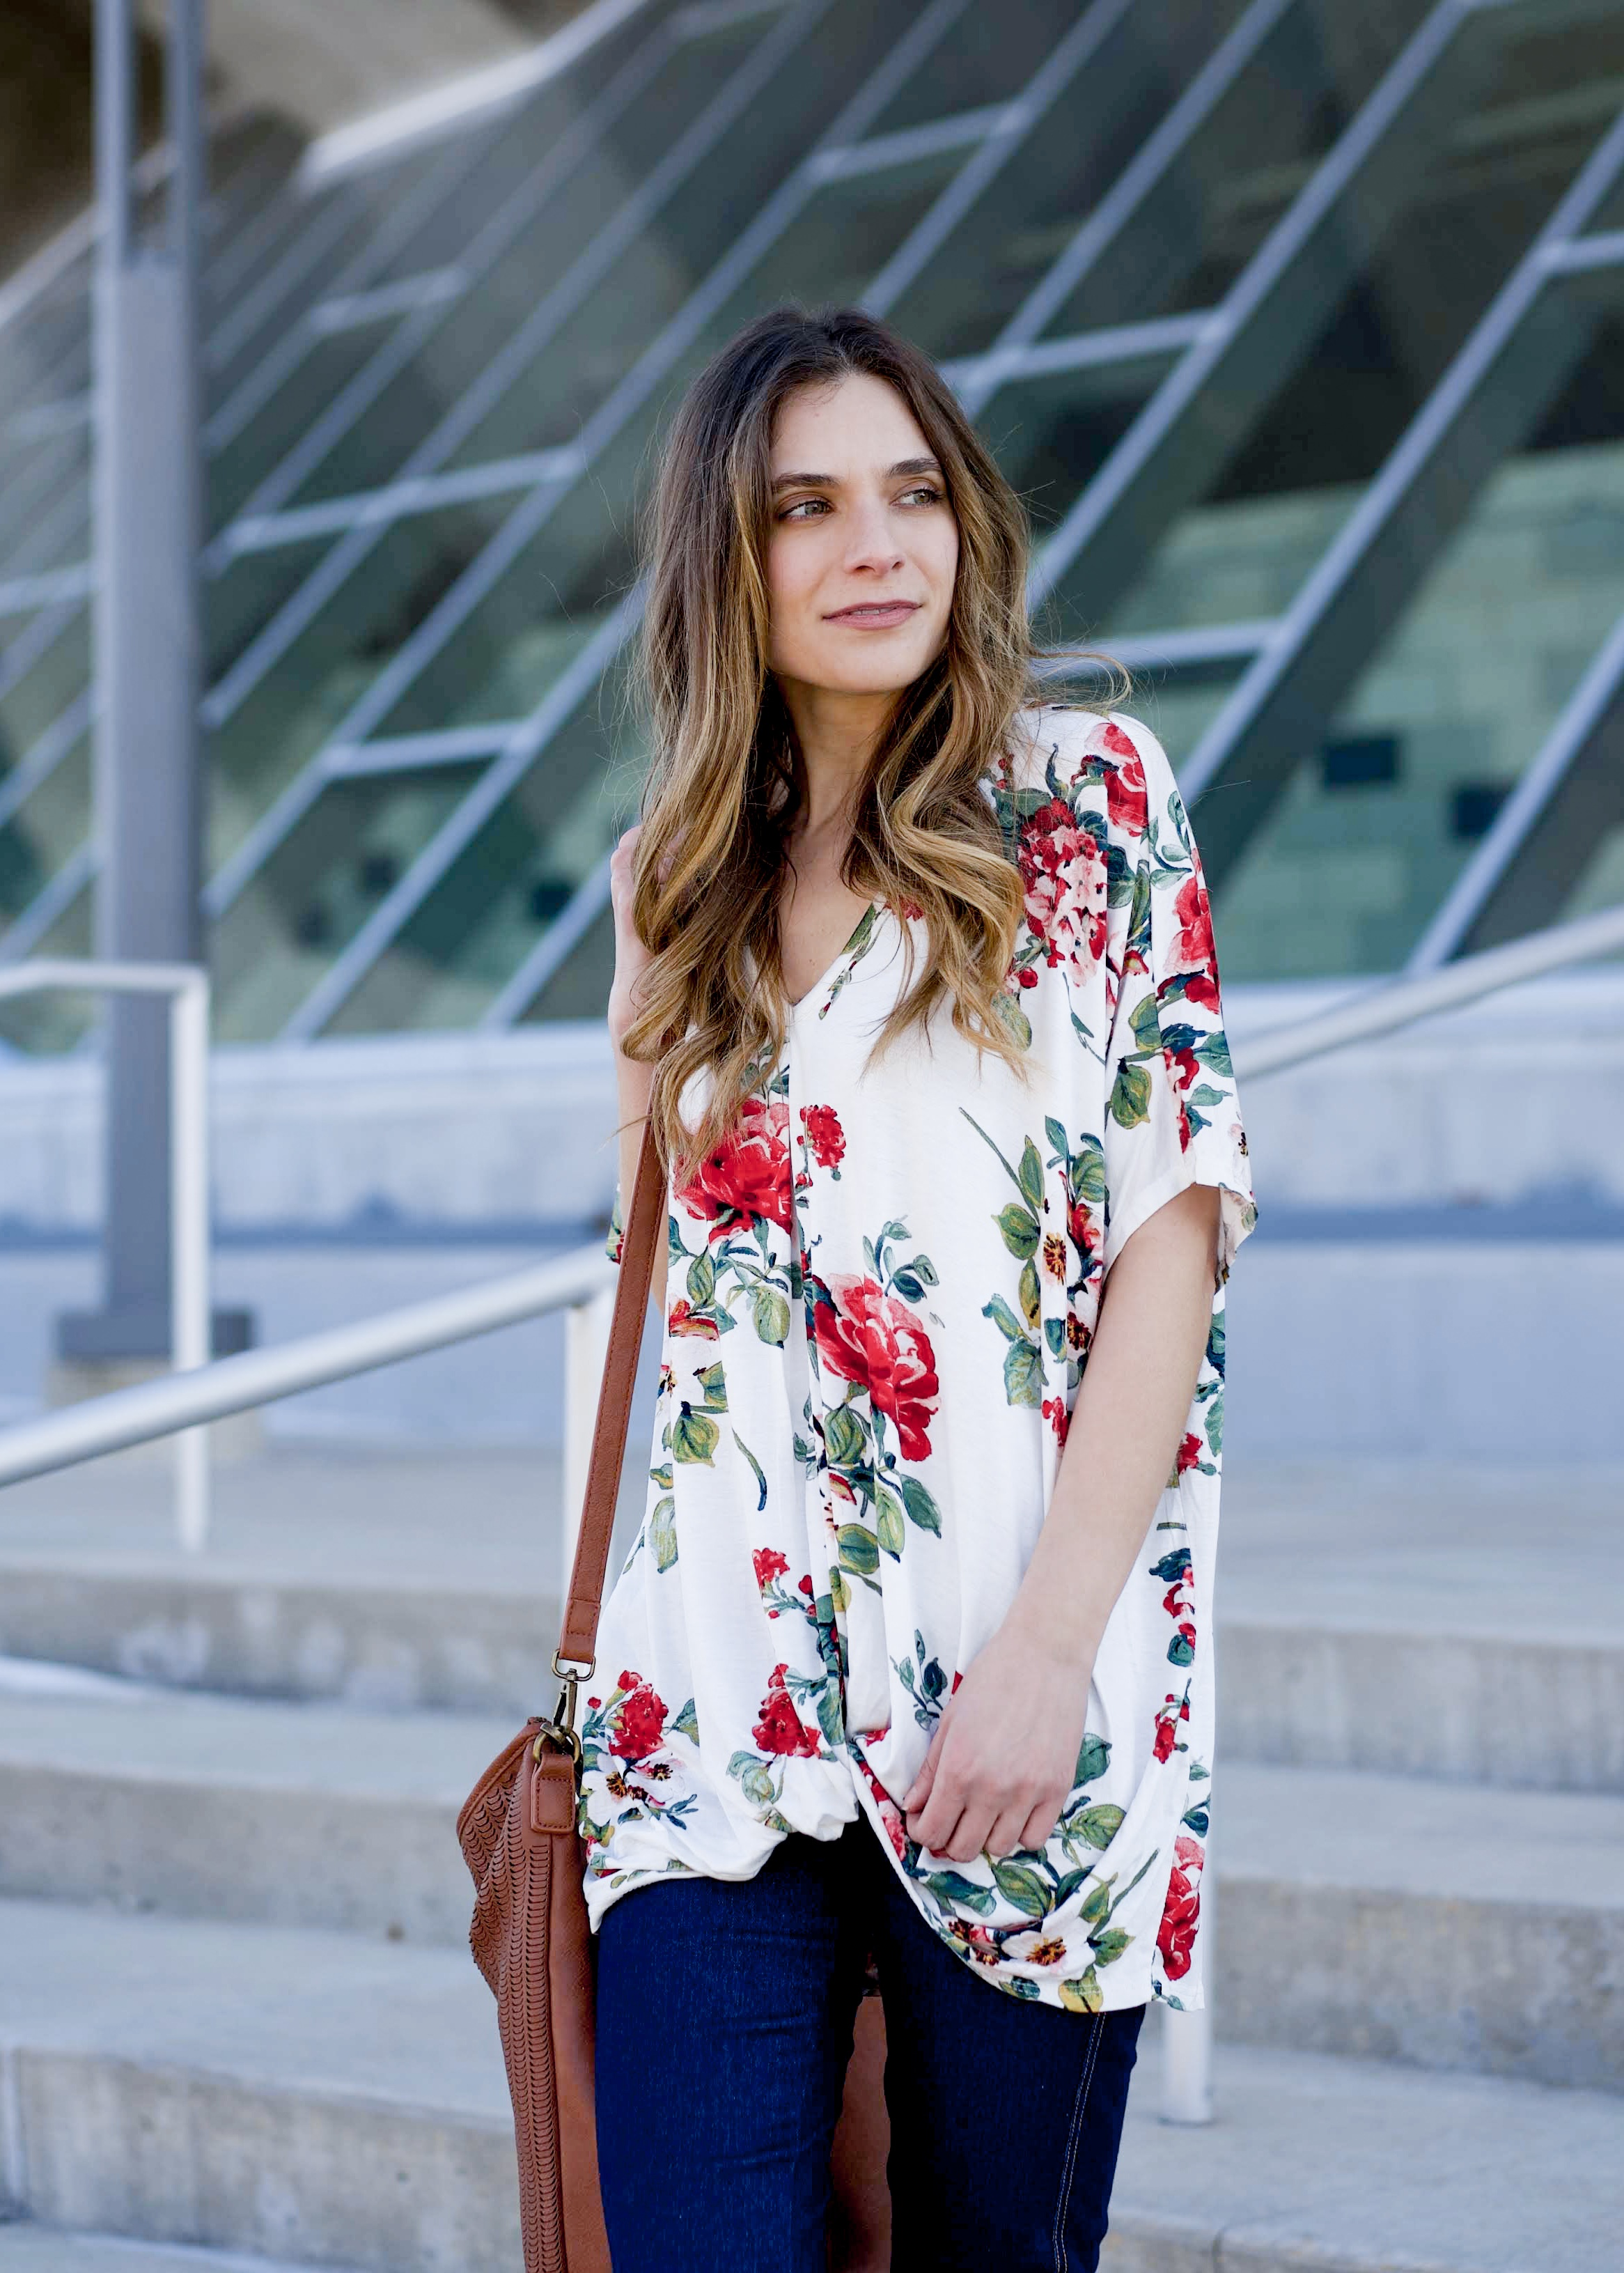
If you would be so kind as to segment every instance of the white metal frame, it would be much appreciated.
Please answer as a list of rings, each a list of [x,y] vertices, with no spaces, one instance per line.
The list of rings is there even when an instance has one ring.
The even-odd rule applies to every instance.
[[[171,1363],[176,1376],[208,1369],[211,1354],[208,1084],[210,986],[207,971],[194,965],[44,959],[0,971],[0,998],[55,990],[167,996],[169,1007],[171,1289]],[[180,1543],[190,1551],[201,1551],[206,1542],[209,1519],[209,1451],[206,1428],[181,1426],[176,1443],[176,1516]],[[58,1416],[67,1422],[102,1407],[108,1400],[96,1398]]]

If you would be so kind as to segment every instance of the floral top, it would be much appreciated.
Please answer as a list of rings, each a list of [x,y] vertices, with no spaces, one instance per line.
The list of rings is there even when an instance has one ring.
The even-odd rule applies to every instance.
[[[924,927],[917,910],[872,905],[825,976],[789,1015],[786,1049],[729,1140],[669,1202],[669,1296],[644,1523],[604,1612],[583,1726],[582,1825],[593,1926],[617,1898],[668,1872],[746,1879],[790,1831],[831,1839],[861,1811],[877,1828],[916,1906],[949,1948],[1006,1992],[1077,2011],[1201,2000],[1196,1939],[1210,1787],[1213,1698],[1211,1607],[1223,1407],[1223,1278],[1255,1213],[1219,998],[1207,895],[1178,789],[1156,737],[1134,720],[1049,708],[1022,716],[1031,740],[987,784],[1025,884],[1025,920],[1003,1001],[1032,1078],[974,1049],[945,1013],[864,1068],[872,1034],[905,983],[903,926]],[[899,1810],[950,1692],[1010,1607],[1043,1523],[1108,1270],[1135,1227],[1193,1182],[1222,1189],[1221,1264],[1209,1339],[1174,1470],[1097,1653],[1074,1789],[1044,1849],[956,1866],[910,1840]]]

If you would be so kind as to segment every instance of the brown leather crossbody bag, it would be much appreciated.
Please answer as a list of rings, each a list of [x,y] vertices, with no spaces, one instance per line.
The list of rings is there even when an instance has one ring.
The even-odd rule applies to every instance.
[[[665,1180],[651,1125],[646,1122],[620,1268],[573,1566],[553,1668],[564,1685],[551,1720],[534,1716],[480,1779],[458,1817],[458,1838],[477,1892],[469,1939],[475,1962],[494,1995],[514,2116],[526,2273],[611,2273],[596,2158],[594,2095],[595,1998],[593,1946],[584,1894],[585,1855],[576,1826],[581,1749],[574,1723],[579,1682],[590,1677],[645,1311],[658,1238],[663,1229]],[[883,2097],[884,2034],[879,1998],[864,1998],[831,2161],[830,2265],[848,2273],[878,2273],[889,2263],[890,2203],[884,2174],[888,2128]]]

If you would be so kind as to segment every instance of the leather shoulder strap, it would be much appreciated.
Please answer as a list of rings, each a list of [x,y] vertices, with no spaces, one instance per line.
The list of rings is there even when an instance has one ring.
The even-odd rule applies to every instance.
[[[559,1660],[591,1664],[625,1452],[631,1404],[656,1245],[664,1227],[665,1176],[650,1118],[645,1123],[629,1216],[624,1227],[617,1290],[586,1484],[580,1525],[565,1610]]]

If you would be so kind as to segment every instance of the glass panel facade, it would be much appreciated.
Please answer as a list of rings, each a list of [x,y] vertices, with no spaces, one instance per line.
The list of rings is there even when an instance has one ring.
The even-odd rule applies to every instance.
[[[222,1033],[240,1038],[593,1014],[607,992],[610,934],[598,900],[604,853],[635,803],[642,761],[621,695],[635,518],[662,419],[703,356],[765,306],[865,299],[944,361],[1034,518],[1044,636],[1121,648],[1176,764],[1212,761],[1214,788],[1254,778],[1246,820],[1214,863],[1222,952],[1231,977],[1390,971],[1411,954],[1624,610],[1624,265],[1586,252],[1530,298],[1476,395],[1447,409],[1456,486],[1403,470],[1460,356],[1624,109],[1624,0],[1524,0],[1469,11],[1412,0],[784,0],[754,9],[649,1],[520,102],[311,186],[286,130],[249,120],[217,143],[206,229],[208,852]],[[0,957],[89,933],[88,604],[74,585],[90,552],[89,258],[80,256],[0,332]],[[1391,491],[1396,539],[1285,664],[1295,739],[1282,754],[1266,656]],[[1624,825],[1563,834],[1560,890],[1575,911],[1624,892]],[[11,1008],[2,1031],[30,1046],[65,1046],[84,1030],[74,1006]],[[1583,220],[1591,239],[1624,228],[1624,165]]]

